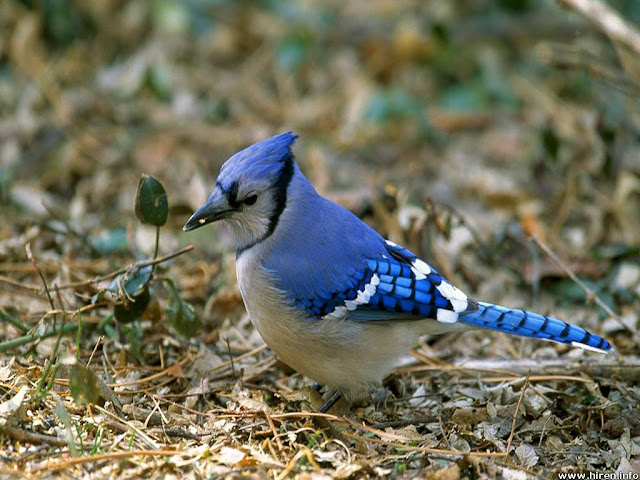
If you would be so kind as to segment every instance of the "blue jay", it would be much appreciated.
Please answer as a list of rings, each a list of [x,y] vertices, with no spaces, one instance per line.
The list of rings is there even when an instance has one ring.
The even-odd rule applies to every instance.
[[[298,136],[288,132],[260,141],[233,155],[223,165],[209,198],[187,221],[183,230],[190,231],[220,219],[230,227],[237,243],[237,280],[248,314],[266,344],[288,365],[327,388],[327,400],[320,411],[326,411],[342,395],[349,401],[359,400],[371,393],[415,344],[420,336],[482,328],[562,343],[602,353],[614,350],[608,341],[577,326],[540,314],[473,300],[448,281],[431,266],[406,249],[384,238],[348,210],[319,195],[296,164],[291,148]]]

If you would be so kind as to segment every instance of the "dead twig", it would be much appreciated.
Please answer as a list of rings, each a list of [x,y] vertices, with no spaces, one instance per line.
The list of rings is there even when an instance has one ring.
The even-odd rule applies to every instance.
[[[139,438],[150,447],[155,450],[159,450],[161,448],[156,441],[135,425],[133,423],[119,417],[113,413],[103,408],[98,405],[94,405],[93,408],[95,408],[102,413],[125,426]]]
[[[194,249],[193,245],[189,245],[181,249],[161,257],[157,257],[157,258],[134,263],[126,267],[121,268],[105,275],[86,280],[58,285],[55,287],[61,290],[64,289],[68,289],[77,288],[90,285],[111,279],[135,268],[140,268],[165,262]]]
[[[444,372],[468,373],[476,382],[477,378],[473,373],[483,372],[491,375],[483,376],[481,380],[485,382],[506,381],[513,380],[529,373],[531,381],[561,380],[583,382],[587,381],[580,375],[584,374],[591,378],[611,379],[615,376],[631,381],[640,381],[640,360],[634,357],[624,357],[614,360],[610,357],[574,360],[559,357],[550,359],[531,359],[527,358],[519,359],[507,359],[465,360],[449,365],[442,366],[420,365],[405,367],[398,370],[404,372],[435,371]]]
[[[574,10],[578,11],[595,24],[597,28],[612,40],[625,45],[636,52],[636,54],[640,54],[640,34],[631,25],[618,15],[613,9],[603,2],[596,0],[559,0],[560,2]]]
[[[47,444],[59,447],[65,447],[68,443],[63,439],[55,436],[42,434],[28,431],[23,429],[8,426],[0,427],[0,432],[10,438],[17,441],[36,445],[43,444]]]
[[[41,279],[51,308],[52,310],[56,309],[51,295],[45,278],[43,273],[39,268],[35,259],[32,253],[30,243],[27,243],[25,246],[26,253],[28,258],[31,262]],[[56,317],[54,315],[54,328],[55,326]]]
[[[0,276],[0,282],[6,283],[15,287],[25,289],[34,292],[38,293],[41,291],[41,287],[32,284],[28,284],[22,283],[5,276]]]
[[[305,457],[309,463],[319,474],[322,470],[317,463],[313,457],[313,454],[308,447],[302,446],[295,456],[290,460],[286,466],[280,473],[276,478],[277,480],[281,480],[285,478],[291,473],[298,463],[298,461]]]
[[[607,61],[587,51],[584,51],[557,43],[545,43],[536,47],[537,54],[545,61],[556,68],[581,70],[594,77],[599,78],[604,82],[608,83],[628,95],[637,97],[640,96],[640,84],[629,75],[612,65],[608,65]]]
[[[513,438],[515,434],[515,429],[517,421],[518,413],[519,413],[523,398],[527,389],[530,384],[529,375],[527,375],[524,386],[522,388],[521,393],[518,399],[512,422],[510,434],[508,438],[507,445],[505,452],[505,456],[508,456],[509,452],[511,448]]]
[[[85,457],[78,457],[62,461],[53,462],[37,467],[30,471],[34,478],[38,478],[40,474],[46,472],[50,473],[87,463],[91,463],[105,461],[111,462],[117,459],[141,456],[161,456],[184,455],[190,453],[185,450],[163,449],[161,450],[135,450],[114,452],[103,454],[90,455]],[[195,449],[193,453],[197,454],[199,452]]]
[[[535,235],[529,238],[564,271],[569,277],[573,281],[586,293],[588,302],[594,302],[612,318],[616,319],[621,326],[628,332],[633,335],[636,341],[640,342],[639,333],[620,320],[620,317],[605,303],[600,299],[598,295],[581,280],[575,274],[544,242]]]
[[[279,435],[272,418],[269,413],[265,409],[264,414],[266,419],[272,432],[280,453],[287,463],[290,461],[290,457],[287,454],[285,450]]]

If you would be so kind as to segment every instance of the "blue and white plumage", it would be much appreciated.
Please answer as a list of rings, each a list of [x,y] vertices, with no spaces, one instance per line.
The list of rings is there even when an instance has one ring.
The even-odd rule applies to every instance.
[[[289,132],[263,140],[233,155],[223,166],[209,199],[186,223],[184,230],[188,231],[221,219],[230,226],[237,242],[237,276],[240,289],[250,318],[269,347],[286,363],[304,375],[351,400],[366,396],[397,364],[422,335],[482,328],[563,343],[603,353],[613,349],[606,340],[581,328],[544,315],[473,300],[411,252],[385,239],[349,211],[319,195],[295,163],[291,148],[297,136]]]

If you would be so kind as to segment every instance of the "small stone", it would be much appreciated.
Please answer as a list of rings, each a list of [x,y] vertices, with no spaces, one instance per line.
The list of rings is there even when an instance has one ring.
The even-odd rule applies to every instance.
[[[640,266],[634,263],[624,262],[620,266],[616,275],[613,282],[615,287],[623,289],[631,289],[636,286],[640,283]]]

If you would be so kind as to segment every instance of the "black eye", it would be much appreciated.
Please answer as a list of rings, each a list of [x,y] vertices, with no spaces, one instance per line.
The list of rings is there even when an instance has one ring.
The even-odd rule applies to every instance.
[[[256,203],[257,199],[257,195],[254,194],[247,197],[243,200],[242,201],[243,204],[248,205],[252,205]]]

